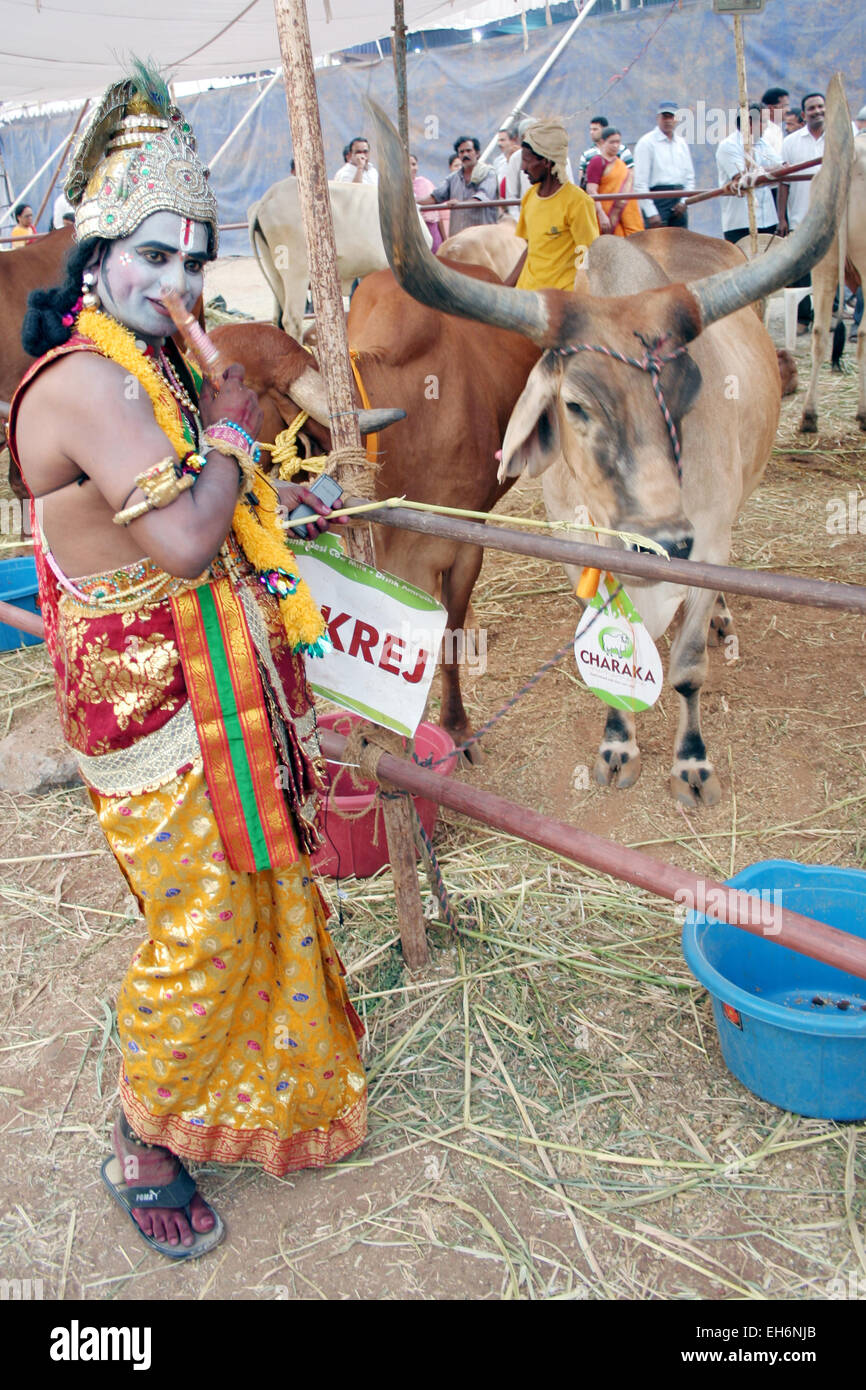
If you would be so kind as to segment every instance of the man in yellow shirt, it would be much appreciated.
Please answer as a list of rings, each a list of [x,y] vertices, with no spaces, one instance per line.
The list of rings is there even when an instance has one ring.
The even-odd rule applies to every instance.
[[[567,135],[561,120],[535,121],[523,134],[522,166],[532,185],[523,198],[516,233],[527,241],[527,249],[505,283],[523,289],[555,288],[569,291],[573,290],[576,271],[583,266],[588,248],[599,235],[594,203],[584,192],[568,181],[566,175]]]

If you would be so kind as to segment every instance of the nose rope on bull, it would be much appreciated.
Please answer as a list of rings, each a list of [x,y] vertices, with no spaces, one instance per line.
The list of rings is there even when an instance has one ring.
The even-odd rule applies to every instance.
[[[676,359],[687,351],[687,345],[683,345],[668,353],[660,353],[659,350],[666,340],[666,335],[649,343],[637,332],[635,335],[645,348],[644,358],[630,357],[606,346],[581,343],[568,345],[551,349],[552,354],[565,357],[583,351],[598,353],[639,369],[649,374],[654,392],[669,432],[678,482],[682,484],[681,447],[676,424],[666,404],[660,383],[660,375],[666,363]]]

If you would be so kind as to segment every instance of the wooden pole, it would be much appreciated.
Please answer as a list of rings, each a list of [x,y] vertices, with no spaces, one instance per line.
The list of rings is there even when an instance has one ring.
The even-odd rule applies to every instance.
[[[404,7],[403,0],[394,0],[394,18],[392,52],[394,67],[397,99],[398,131],[407,156],[409,152],[409,131],[406,62],[407,32],[404,21]]]
[[[525,842],[536,844],[566,858],[679,903],[692,902],[698,911],[861,978],[866,978],[866,940],[773,904],[772,921],[766,922],[766,905],[748,893],[697,875],[617,842],[548,817],[498,795],[440,775],[418,765],[383,752],[376,769],[391,784],[448,807]],[[346,739],[332,731],[322,731],[322,745],[326,758],[337,761],[344,756]]]
[[[90,104],[90,98],[87,98],[82,105],[72,130],[65,144],[46,192],[35,217],[33,226],[37,225],[45,209],[65,160],[70,146],[79,128],[85,113]],[[53,228],[53,217],[51,224]]]
[[[407,508],[383,506],[364,514],[377,524],[404,529],[510,553],[529,555],[557,563],[614,571],[620,576],[632,576],[652,582],[669,582],[751,596],[771,601],[837,610],[866,613],[866,586],[825,581],[773,572],[751,570],[609,548],[559,535],[541,534]],[[363,498],[346,498],[346,506],[362,504]]]
[[[740,116],[740,128],[746,160],[746,168],[750,165],[753,155],[753,146],[748,108],[744,43],[742,15],[734,14],[734,31],[738,80]],[[757,228],[754,192],[751,186],[747,192],[747,205],[751,253],[753,257],[757,255]]]
[[[333,447],[361,449],[340,282],[307,16],[304,0],[274,0],[301,206],[310,267],[310,277],[317,322],[317,353],[326,381]],[[429,958],[415,858],[411,807],[406,797],[384,800],[383,807],[404,957],[410,970],[424,965]],[[372,565],[375,561],[369,526],[351,544],[351,557]]]

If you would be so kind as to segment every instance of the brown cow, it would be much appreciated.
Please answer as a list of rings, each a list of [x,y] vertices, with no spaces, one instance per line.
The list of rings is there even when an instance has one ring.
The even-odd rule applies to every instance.
[[[676,229],[646,232],[627,240],[604,236],[590,249],[587,276],[591,293],[529,292],[470,281],[428,254],[414,232],[414,204],[397,133],[378,107],[368,104],[379,135],[380,208],[385,246],[403,285],[423,303],[478,322],[518,330],[544,350],[509,421],[502,449],[501,478],[543,474],[547,509],[556,519],[573,519],[579,506],[600,525],[649,537],[671,554],[724,564],[728,559],[732,525],[743,502],[760,480],[773,443],[780,402],[779,370],[773,344],[749,304],[800,276],[828,249],[850,174],[852,134],[839,78],[834,78],[828,94],[826,155],[807,217],[775,255],[738,263],[725,243]],[[716,803],[722,791],[702,738],[699,695],[707,672],[707,632],[718,597],[708,590],[629,580],[651,635],[658,639],[682,607],[684,616],[672,642],[668,675],[681,700],[670,789],[685,806]],[[596,765],[597,781],[631,786],[641,770],[633,714],[611,709]],[[718,620],[724,632],[730,619],[725,608]]]
[[[511,412],[540,353],[526,338],[499,329],[461,321],[422,307],[402,291],[389,270],[367,275],[353,296],[348,324],[350,344],[358,351],[357,365],[370,400],[402,406],[407,416],[380,436],[376,497],[396,496],[469,510],[488,512],[512,484],[498,481],[496,455]],[[453,637],[444,649],[441,723],[459,743],[472,735],[460,688],[461,635],[469,599],[483,559],[482,548],[388,528],[376,528],[376,557],[380,567],[435,594],[440,590]],[[271,432],[296,414],[293,400],[322,420],[328,420],[323,384],[307,353],[279,330],[262,324],[249,327],[226,325],[212,333],[224,351],[243,366],[264,407]],[[501,284],[496,276],[480,267],[460,266],[460,271],[470,278]]]
[[[61,281],[64,261],[74,244],[72,228],[67,226],[53,231],[29,245],[20,253],[0,255],[0,401],[9,402],[21,378],[32,362],[21,345],[21,328],[26,310],[28,296],[32,290],[53,286]]]

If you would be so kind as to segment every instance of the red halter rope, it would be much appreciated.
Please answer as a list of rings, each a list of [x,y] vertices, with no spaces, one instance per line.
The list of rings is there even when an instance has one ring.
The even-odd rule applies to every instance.
[[[551,350],[555,355],[566,356],[585,351],[598,353],[649,373],[654,392],[669,432],[678,482],[682,484],[681,447],[676,425],[666,404],[660,384],[660,374],[665,364],[684,354],[687,350],[687,345],[683,345],[669,353],[663,354],[658,351],[666,340],[666,335],[648,344],[640,334],[636,334],[646,350],[643,358],[630,357],[605,346],[584,344],[573,344]]]

